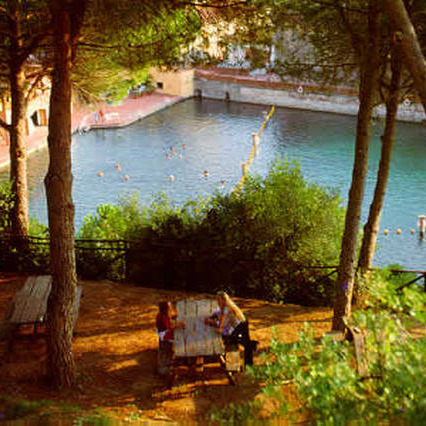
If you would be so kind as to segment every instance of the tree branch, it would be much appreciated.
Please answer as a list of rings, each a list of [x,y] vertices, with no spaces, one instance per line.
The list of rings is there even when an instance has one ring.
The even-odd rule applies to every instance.
[[[349,12],[353,12],[361,14],[368,14],[368,11],[361,9],[349,7],[345,5],[340,4],[336,4],[337,2],[335,1],[331,2],[320,0],[311,0],[312,3],[318,4],[327,7],[333,8],[338,8]]]
[[[334,0],[334,2],[339,11],[339,14],[345,27],[349,33],[350,36],[352,40],[352,46],[357,53],[358,58],[362,58],[362,54],[360,46],[363,46],[365,43],[354,29],[353,27],[347,18],[342,7],[338,4],[338,0]]]
[[[167,36],[159,40],[154,41],[149,43],[141,44],[114,45],[108,45],[100,43],[90,42],[78,42],[78,46],[90,48],[97,50],[100,49],[100,50],[105,49],[105,50],[118,49],[124,49],[122,48],[131,49],[140,49],[152,47],[156,46],[162,43],[166,40],[171,38]],[[182,36],[184,34],[182,33],[178,35],[178,36]]]
[[[0,6],[0,13],[4,14],[5,16],[9,21],[10,22],[14,22],[14,18],[9,12],[6,7],[2,6]]]
[[[33,81],[27,91],[26,96],[25,94],[25,99],[28,101],[33,91],[46,74],[46,70],[43,70],[44,72],[39,73]],[[25,77],[28,78],[28,76]]]
[[[45,31],[47,32],[40,33],[35,36],[30,42],[27,47],[22,48],[22,52],[19,56],[19,57],[23,64],[30,54],[34,52],[40,45],[41,42],[47,37],[53,34],[52,33],[51,31]]]
[[[41,73],[42,77],[43,77],[50,74],[53,69],[53,67],[49,66],[45,66],[44,68],[43,66],[43,71],[40,71],[28,74],[25,75],[26,79],[30,79],[38,77]]]
[[[345,63],[338,63],[332,64],[326,63],[328,64],[316,63],[286,63],[286,65],[290,66],[299,67],[297,66],[308,68],[313,68],[317,67],[326,68],[338,68],[349,67],[353,67],[358,65],[357,63],[347,62]]]
[[[0,116],[0,127],[2,127],[3,128],[9,132],[11,131],[11,127],[13,127],[9,124],[7,124]]]
[[[211,3],[202,3],[198,2],[186,1],[179,2],[180,5],[186,5],[198,7],[207,7],[211,8],[220,9],[228,8],[237,6],[253,4],[251,0],[242,0],[240,1],[233,1],[226,4],[219,4],[215,2]]]

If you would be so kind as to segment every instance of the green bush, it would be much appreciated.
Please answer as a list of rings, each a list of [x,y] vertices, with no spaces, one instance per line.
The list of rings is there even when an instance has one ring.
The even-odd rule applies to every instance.
[[[10,232],[10,226],[11,228],[10,219],[10,215],[14,205],[14,195],[12,191],[10,182],[0,182],[0,232]]]
[[[44,273],[48,270],[49,260],[49,247],[41,241],[38,241],[36,237],[44,237],[48,236],[48,228],[33,218],[30,222],[29,227],[29,235],[36,238],[15,238],[9,234],[12,232],[11,227],[11,214],[14,203],[14,196],[9,182],[0,183],[0,234],[2,234],[0,240],[0,270],[7,271],[34,273]]]
[[[130,196],[123,196],[118,205],[99,205],[96,210],[96,214],[86,216],[83,221],[83,224],[77,235],[77,239],[95,239],[102,240],[125,239],[135,239],[134,235],[147,225],[146,216],[143,209],[139,206],[137,195],[134,194]]]
[[[426,319],[426,294],[419,288],[408,288],[399,293],[393,283],[384,279],[389,271],[375,273],[368,283],[369,295],[366,309],[354,313],[353,318],[354,325],[365,331],[366,359],[368,363],[367,375],[360,377],[354,367],[356,363],[352,344],[346,341],[342,343],[333,341],[330,337],[326,336],[319,342],[315,339],[310,328],[306,327],[298,342],[291,344],[284,344],[276,333],[273,337],[269,354],[265,355],[262,365],[254,368],[254,376],[268,384],[264,392],[270,395],[279,394],[280,386],[289,380],[294,384],[303,403],[302,411],[310,413],[318,423],[331,424],[346,424],[350,421],[370,423],[426,424],[426,389],[424,385],[424,367],[426,360],[426,338],[411,338],[410,327],[417,326],[424,330]]]
[[[125,243],[115,242],[113,240],[134,240],[137,233],[146,226],[145,216],[138,203],[137,195],[122,197],[119,205],[101,205],[97,207],[96,214],[86,216],[76,238],[76,255],[77,271],[79,275],[85,278],[96,279],[105,278],[119,280],[125,277]]]
[[[203,225],[214,235],[210,240],[219,240],[221,246],[227,247],[230,257],[238,255],[248,268],[254,268],[246,278],[252,286],[254,295],[259,295],[265,298],[303,303],[323,303],[332,299],[333,286],[330,280],[321,278],[321,272],[307,268],[311,266],[336,264],[339,255],[344,216],[344,212],[340,205],[341,201],[336,194],[317,185],[310,185],[305,181],[297,164],[279,161],[273,165],[266,178],[248,177],[241,193],[236,195],[216,196],[212,201],[212,206]]]
[[[24,418],[31,415],[40,412],[38,411],[52,402],[44,400],[34,401],[25,399],[15,400],[10,399],[6,397],[4,398],[5,406],[4,420],[12,420]]]
[[[84,239],[122,239],[134,241],[128,257],[128,278],[148,285],[197,290],[214,290],[226,284],[228,290],[237,295],[252,296],[268,299],[307,304],[331,303],[334,286],[330,278],[323,278],[324,273],[317,269],[310,269],[311,266],[337,264],[344,218],[341,201],[335,192],[306,183],[297,164],[281,161],[273,165],[266,178],[248,177],[242,191],[226,194],[215,193],[210,199],[199,198],[178,206],[162,195],[157,196],[149,207],[141,208],[135,195],[125,198],[116,206],[99,206],[96,214],[86,218],[78,236]],[[100,277],[111,273],[114,257],[113,252],[99,250],[95,252],[82,251],[79,257],[80,270],[87,276]],[[99,243],[93,242],[92,247],[98,247]]]

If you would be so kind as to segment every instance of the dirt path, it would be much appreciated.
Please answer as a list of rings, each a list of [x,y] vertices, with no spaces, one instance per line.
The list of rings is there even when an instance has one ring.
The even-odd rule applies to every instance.
[[[4,357],[6,346],[4,342],[0,343],[0,394],[38,400],[50,400],[97,411],[118,419],[144,419],[197,421],[210,410],[213,405],[221,407],[233,402],[242,402],[255,397],[260,389],[242,375],[236,387],[230,386],[222,372],[213,364],[205,368],[204,374],[194,373],[184,368],[172,389],[167,388],[162,378],[155,374],[157,339],[154,322],[159,300],[175,300],[191,297],[203,297],[203,295],[150,289],[105,281],[84,281],[82,298],[74,343],[74,351],[78,369],[78,389],[68,394],[57,394],[50,391],[44,382],[45,343],[42,337],[33,342],[28,335],[17,340],[11,360],[6,362]],[[272,326],[276,328],[287,343],[295,340],[305,321],[310,322],[316,334],[320,336],[331,328],[332,312],[330,308],[310,308],[293,305],[281,305],[255,300],[235,299],[249,319],[252,337],[260,342],[259,354],[269,347]],[[0,319],[14,293],[23,283],[24,277],[0,276]]]

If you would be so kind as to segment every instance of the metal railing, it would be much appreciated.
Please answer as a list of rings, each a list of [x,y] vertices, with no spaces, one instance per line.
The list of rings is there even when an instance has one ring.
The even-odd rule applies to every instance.
[[[390,269],[390,272],[394,274],[416,274],[418,277],[414,278],[398,287],[397,290],[399,292],[403,289],[415,283],[418,283],[422,278],[424,281],[424,290],[426,293],[426,270],[416,270],[394,269]],[[312,266],[308,268],[315,269],[333,269],[327,274],[322,278],[327,278],[332,275],[338,272],[339,265],[335,265],[331,266]],[[371,268],[372,271],[379,268]]]
[[[176,265],[196,262],[189,255],[188,260],[181,260],[186,256],[176,255],[186,249],[184,242],[168,241],[160,241],[155,239],[135,240],[113,239],[75,239],[75,249],[78,268],[82,275],[88,277],[97,277],[110,274],[114,278],[120,280],[128,279],[129,264],[137,262],[134,256],[129,257],[129,253],[137,251],[141,264],[143,261],[150,262],[154,261],[162,263],[161,268],[167,267],[168,263]],[[33,272],[37,269],[41,274],[49,271],[49,247],[50,243],[48,237],[23,237],[10,234],[1,234],[0,239],[0,270],[7,270],[7,266],[13,270],[13,266],[19,266],[18,270],[25,272]],[[426,291],[426,270],[389,269],[394,274],[415,274],[416,276],[398,287],[396,291],[400,291],[407,287],[424,280],[424,291]],[[306,266],[305,269],[319,269],[327,272],[317,279],[327,279],[338,272],[338,265],[326,265],[322,266]],[[209,259],[211,253],[207,253],[205,257]],[[223,250],[223,246],[218,246],[218,250]],[[256,262],[248,260],[244,262]],[[209,249],[213,249],[210,244]]]
[[[125,279],[127,271],[127,255],[131,241],[122,240],[75,239],[75,247],[77,266],[79,271],[82,275],[87,277],[101,275],[103,269],[105,275],[111,275],[110,278]],[[31,236],[25,237],[8,234],[4,234],[0,236],[0,270],[14,271],[48,273],[50,261],[49,251],[50,247],[50,241],[48,237],[35,237]]]

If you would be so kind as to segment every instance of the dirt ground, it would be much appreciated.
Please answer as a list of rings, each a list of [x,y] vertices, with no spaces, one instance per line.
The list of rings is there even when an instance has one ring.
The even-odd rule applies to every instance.
[[[118,420],[135,420],[148,419],[165,422],[171,421],[195,423],[200,422],[213,406],[223,407],[232,402],[239,403],[255,398],[261,388],[242,373],[238,376],[236,386],[230,385],[226,377],[216,364],[207,365],[201,374],[182,366],[179,370],[179,375],[172,388],[168,389],[165,380],[155,373],[158,340],[155,330],[155,318],[157,311],[157,303],[162,300],[177,300],[191,297],[202,298],[208,295],[159,290],[106,281],[84,281],[82,298],[75,332],[74,351],[78,372],[78,385],[72,392],[53,393],[45,383],[45,340],[42,336],[36,339],[31,338],[31,330],[23,330],[15,343],[11,357],[6,358],[6,344],[0,341],[0,396],[54,401],[57,408],[45,406],[44,410],[59,410],[59,406],[80,406],[84,413],[100,413]],[[255,364],[260,354],[269,348],[272,327],[276,327],[285,342],[295,341],[305,322],[310,322],[318,337],[331,329],[332,312],[331,308],[314,308],[291,305],[280,305],[257,300],[235,298],[237,303],[249,319],[251,338],[260,341]],[[2,274],[0,278],[0,319],[17,289],[24,284],[25,277]]]

